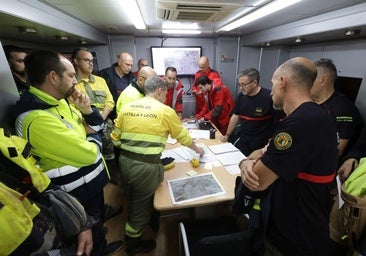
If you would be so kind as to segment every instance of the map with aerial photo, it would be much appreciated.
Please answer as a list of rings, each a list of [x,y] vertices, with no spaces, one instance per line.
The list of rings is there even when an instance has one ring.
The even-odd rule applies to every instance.
[[[151,46],[152,64],[155,71],[158,75],[164,75],[166,67],[171,66],[175,67],[177,70],[177,76],[192,76],[198,71],[197,62],[200,60],[202,48],[197,46],[198,47],[168,47],[170,46],[163,47]]]
[[[225,193],[225,191],[212,172],[211,173],[207,173],[190,177],[180,178],[178,179],[168,180],[168,184],[173,203],[174,204],[178,204],[195,200],[197,200],[212,196],[223,194]]]

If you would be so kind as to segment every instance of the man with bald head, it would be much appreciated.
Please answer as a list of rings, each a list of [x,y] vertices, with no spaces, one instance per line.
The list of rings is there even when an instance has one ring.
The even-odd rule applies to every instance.
[[[148,60],[144,58],[140,58],[138,61],[137,66],[138,69],[134,72],[133,73],[135,77],[137,77],[139,72],[141,69],[142,68],[146,66],[150,66],[148,64]]]
[[[265,255],[328,255],[330,194],[329,187],[334,178],[337,165],[337,140],[335,124],[325,109],[317,105],[310,96],[310,91],[317,74],[317,69],[313,62],[305,58],[298,57],[289,60],[280,66],[273,74],[271,94],[275,108],[283,110],[286,116],[278,126],[269,145],[254,152],[239,164],[242,181],[249,194],[256,198],[261,198],[262,217],[267,215],[265,237]]]
[[[138,75],[136,79],[134,79],[126,89],[122,92],[118,98],[116,105],[117,116],[123,106],[130,102],[134,101],[141,98],[145,96],[144,85],[147,78],[152,77],[156,75],[156,73],[151,67],[145,66],[140,70]]]
[[[205,102],[204,94],[197,86],[196,82],[199,77],[203,76],[207,76],[211,81],[215,78],[217,78],[221,79],[219,73],[215,70],[210,67],[208,58],[205,56],[201,56],[198,62],[199,71],[196,72],[194,77],[194,81],[192,91],[193,94],[196,95],[196,114],[200,113],[203,106],[204,106]]]
[[[115,102],[117,101],[118,97],[121,93],[131,82],[135,78],[131,70],[134,64],[132,56],[128,53],[124,52],[117,55],[117,62],[110,67],[104,69],[100,71],[100,76],[102,76],[106,81],[110,91],[112,94]]]

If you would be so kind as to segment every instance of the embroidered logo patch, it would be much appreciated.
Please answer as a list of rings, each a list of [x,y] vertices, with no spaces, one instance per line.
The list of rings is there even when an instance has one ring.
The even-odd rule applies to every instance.
[[[255,111],[257,115],[258,114],[262,114],[263,110],[264,109],[260,107],[256,107]]]
[[[285,132],[280,132],[282,133],[277,134],[274,139],[274,143],[275,147],[279,150],[285,150],[291,147],[292,143],[292,138],[289,134]]]

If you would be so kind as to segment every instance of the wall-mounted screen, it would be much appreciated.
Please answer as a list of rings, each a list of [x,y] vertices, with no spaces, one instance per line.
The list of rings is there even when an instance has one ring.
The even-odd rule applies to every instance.
[[[172,66],[176,68],[178,76],[192,76],[199,70],[197,62],[202,55],[202,47],[159,47],[151,46],[152,65],[154,69],[158,75],[164,75],[165,70],[168,66]]]

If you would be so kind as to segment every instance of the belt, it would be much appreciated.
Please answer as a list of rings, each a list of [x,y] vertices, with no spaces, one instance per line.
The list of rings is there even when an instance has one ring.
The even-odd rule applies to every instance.
[[[122,149],[121,148],[120,154],[124,156],[133,160],[140,161],[147,163],[156,164],[161,164],[161,158],[160,160],[161,154],[147,154],[149,155],[144,154],[140,154],[129,151]]]

